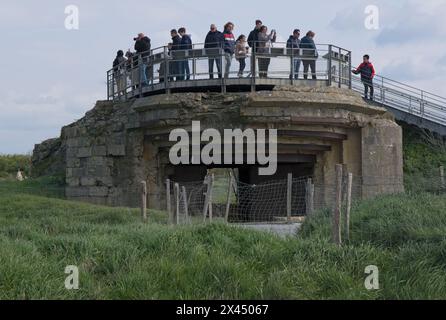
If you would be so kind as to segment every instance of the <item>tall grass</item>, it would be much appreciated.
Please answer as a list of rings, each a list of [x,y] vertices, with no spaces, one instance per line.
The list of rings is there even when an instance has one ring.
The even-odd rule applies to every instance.
[[[392,196],[356,204],[352,214],[352,241],[340,249],[330,243],[330,220],[327,212],[322,212],[306,223],[299,237],[281,238],[268,234],[220,224],[173,227],[167,225],[166,216],[163,212],[151,211],[149,224],[140,223],[138,210],[119,208],[109,208],[25,194],[12,188],[0,195],[0,299],[250,299],[435,299],[446,298],[446,242],[444,237],[446,226],[446,197],[425,194]],[[369,265],[377,265],[381,272],[381,290],[369,291],[364,288],[364,268]],[[64,288],[65,270],[66,265],[77,265],[80,271],[80,291],[69,291]]]

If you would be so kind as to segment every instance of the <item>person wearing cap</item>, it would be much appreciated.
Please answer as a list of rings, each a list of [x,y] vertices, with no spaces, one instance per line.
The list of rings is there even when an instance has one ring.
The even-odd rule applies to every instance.
[[[289,39],[288,39],[286,47],[289,49],[291,49],[289,53],[293,56],[293,60],[291,65],[291,69],[292,67],[294,71],[294,79],[298,80],[301,62],[302,61],[298,58],[299,54],[300,42],[301,42],[299,38],[300,36],[300,31],[299,29],[295,29],[292,35],[290,35]],[[290,76],[290,80],[292,80],[293,78],[293,72],[291,72]]]
[[[311,68],[312,78],[313,80],[317,80],[316,69],[316,62],[318,55],[317,49],[314,41],[315,33],[312,31],[308,31],[305,37],[302,38],[300,44],[300,48],[303,49],[302,54],[306,58],[302,60],[304,68],[304,79],[308,79],[308,72]]]
[[[205,39],[205,46],[204,44],[205,49],[223,48],[224,38],[222,32],[218,31],[216,25],[212,24],[208,33]],[[222,79],[222,62],[221,57],[212,58],[208,52],[209,58],[208,62],[209,64],[209,71],[210,79],[214,79],[214,63],[216,64],[218,72],[218,77]]]

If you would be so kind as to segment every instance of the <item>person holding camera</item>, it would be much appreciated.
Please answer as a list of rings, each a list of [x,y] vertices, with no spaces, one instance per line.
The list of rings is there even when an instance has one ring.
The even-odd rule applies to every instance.
[[[272,45],[276,40],[276,31],[272,30],[268,36],[268,30],[267,26],[262,26],[258,35],[258,43],[257,52],[259,56],[265,55],[263,57],[259,57],[259,78],[267,78],[268,69],[270,64],[270,58],[264,57],[270,55],[270,49]]]
[[[236,45],[236,51],[235,55],[236,59],[239,63],[239,69],[238,76],[239,78],[243,77],[243,74],[246,67],[246,60],[249,48],[246,41],[246,36],[244,35],[240,35],[237,40]]]
[[[316,46],[314,41],[315,33],[312,31],[308,31],[305,37],[301,39],[300,46],[303,50],[302,54],[307,58],[302,60],[304,68],[304,79],[308,79],[308,72],[311,68],[312,78],[313,80],[317,80],[316,69],[316,61],[318,58],[318,54]]]

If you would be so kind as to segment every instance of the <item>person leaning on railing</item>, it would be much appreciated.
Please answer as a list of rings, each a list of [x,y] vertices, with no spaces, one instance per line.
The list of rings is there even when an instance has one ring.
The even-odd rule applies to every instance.
[[[218,31],[216,25],[212,24],[208,33],[205,39],[205,46],[204,44],[205,49],[216,49],[223,48],[224,38],[222,32]],[[214,57],[213,59],[211,52],[206,52],[209,57],[208,64],[209,62],[209,73],[210,79],[214,79],[214,61],[216,65],[218,72],[218,77],[222,79],[222,61],[220,56]]]
[[[229,76],[233,55],[234,57],[236,41],[235,37],[233,33],[234,28],[234,24],[232,22],[228,22],[224,27],[224,31],[223,35],[224,39],[224,47],[223,45],[225,56],[225,78],[228,78]]]
[[[271,44],[276,41],[276,33],[273,29],[270,34],[267,34],[268,30],[267,26],[262,26],[258,35],[257,52],[260,55],[264,54],[266,55],[270,54]],[[258,59],[259,61],[259,78],[266,78],[271,59],[263,57]]]
[[[311,68],[312,78],[313,80],[317,80],[316,69],[316,62],[318,55],[317,49],[314,41],[315,33],[312,31],[308,31],[305,37],[302,38],[300,44],[300,48],[304,49],[301,54],[306,58],[301,59],[304,67],[304,79],[308,79],[308,72]]]
[[[370,100],[374,101],[374,94],[373,77],[374,79],[376,73],[373,65],[370,61],[370,57],[367,54],[363,56],[363,63],[360,64],[357,69],[351,71],[355,74],[361,74],[361,80],[364,86],[364,98],[367,99],[368,95],[369,87],[370,89]]]

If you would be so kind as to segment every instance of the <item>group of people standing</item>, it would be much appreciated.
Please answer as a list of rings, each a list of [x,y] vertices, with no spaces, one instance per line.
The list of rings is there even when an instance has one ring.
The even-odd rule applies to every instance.
[[[207,49],[209,72],[210,79],[214,79],[214,65],[217,69],[218,78],[228,78],[234,56],[239,63],[238,77],[243,77],[245,72],[247,58],[250,51],[258,57],[251,60],[251,73],[255,68],[257,59],[259,76],[266,79],[271,59],[267,57],[273,44],[277,39],[277,34],[275,30],[268,30],[261,20],[256,20],[254,29],[250,33],[248,37],[242,34],[237,39],[234,35],[235,24],[231,22],[225,23],[223,32],[219,31],[216,25],[212,24],[205,40],[204,48]],[[153,78],[153,65],[148,62],[151,48],[151,39],[140,32],[135,39],[134,52],[128,50],[125,56],[123,51],[119,50],[113,64],[113,73],[119,92],[125,91],[127,84],[127,78],[129,76],[133,87],[149,85]],[[287,41],[286,47],[293,58],[291,69],[290,79],[299,79],[301,64],[303,65],[303,78],[308,79],[310,69],[312,79],[317,80],[316,63],[318,52],[314,40],[315,35],[314,31],[308,31],[304,37],[300,38],[301,34],[299,29],[295,29]],[[172,41],[168,45],[168,54],[173,57],[173,52],[189,50],[193,48],[191,36],[187,34],[186,28],[182,27],[177,30],[173,28],[170,33]],[[191,75],[189,61],[185,55],[184,60],[178,58],[169,62],[169,72],[168,77],[169,81],[190,80]],[[373,98],[373,78],[375,74],[373,66],[369,61],[369,57],[365,55],[363,63],[353,72],[361,75],[365,88],[366,97],[370,88],[370,97]],[[164,82],[166,64],[162,62],[158,71],[160,82]],[[224,58],[225,68],[223,75],[222,64]],[[221,49],[224,54],[222,60]]]

